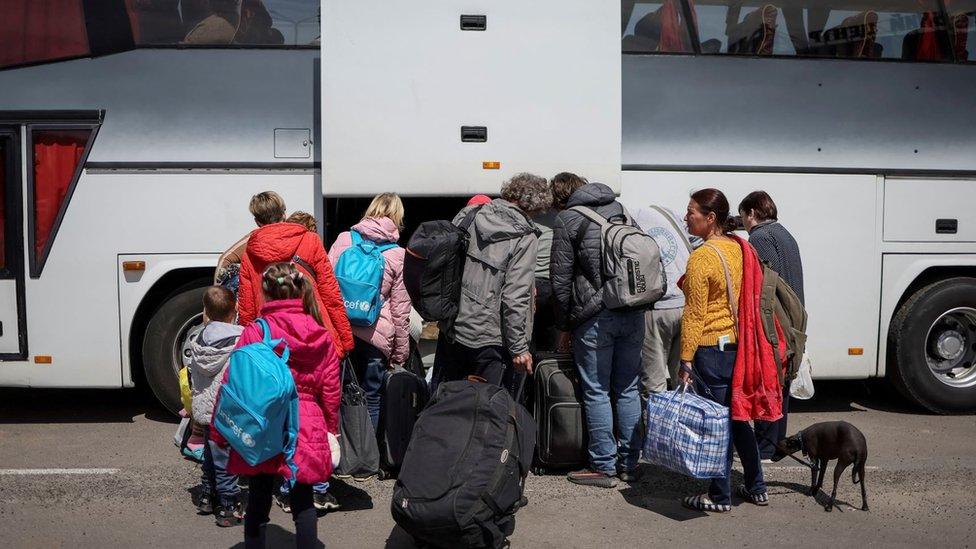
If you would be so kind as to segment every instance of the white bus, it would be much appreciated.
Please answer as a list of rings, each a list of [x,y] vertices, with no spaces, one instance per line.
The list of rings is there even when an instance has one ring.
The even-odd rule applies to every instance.
[[[710,185],[724,190],[734,205],[751,190],[767,189],[802,249],[809,314],[809,348],[817,378],[854,379],[888,376],[910,398],[936,412],[976,410],[976,135],[966,123],[975,113],[976,67],[969,65],[969,42],[976,44],[976,1],[942,0],[611,1],[407,0],[34,0],[7,14],[0,26],[0,140],[3,186],[0,303],[0,385],[42,387],[128,387],[145,381],[169,408],[178,408],[175,372],[182,337],[198,318],[201,292],[221,251],[253,227],[245,206],[252,193],[269,188],[282,192],[290,208],[315,212],[327,238],[356,220],[373,193],[392,190],[405,196],[409,229],[424,220],[451,216],[473,193],[493,193],[511,173],[572,171],[612,186],[632,210],[655,202],[682,211],[692,190]]]

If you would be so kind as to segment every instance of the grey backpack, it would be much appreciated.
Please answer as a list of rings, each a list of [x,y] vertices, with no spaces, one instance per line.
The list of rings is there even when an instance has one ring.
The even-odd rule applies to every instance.
[[[583,206],[575,206],[571,208],[599,225],[601,233],[601,260],[603,273],[606,279],[603,288],[603,301],[608,309],[649,308],[666,293],[667,283],[659,247],[655,240],[634,223],[625,208],[622,215],[623,222],[613,222],[602,216],[590,208]]]

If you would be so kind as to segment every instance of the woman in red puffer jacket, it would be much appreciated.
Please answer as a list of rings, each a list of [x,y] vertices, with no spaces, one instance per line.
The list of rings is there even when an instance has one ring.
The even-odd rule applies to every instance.
[[[251,233],[241,264],[238,297],[239,324],[246,326],[254,321],[264,300],[261,288],[261,276],[268,265],[279,262],[292,262],[310,278],[325,327],[330,331],[337,344],[337,352],[342,359],[354,348],[353,336],[339,287],[320,238],[298,223],[280,222],[262,226]]]

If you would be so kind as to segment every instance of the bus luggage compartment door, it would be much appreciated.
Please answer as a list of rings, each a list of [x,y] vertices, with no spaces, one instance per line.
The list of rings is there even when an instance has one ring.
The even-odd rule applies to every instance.
[[[431,195],[497,194],[503,178],[526,170],[547,177],[564,170],[574,171],[619,190],[620,168],[621,100],[619,3],[608,0],[477,0],[460,4],[453,0],[322,2],[322,84],[323,179],[328,196],[366,195],[395,190],[404,194]]]
[[[889,242],[976,242],[976,224],[973,220],[973,213],[976,209],[976,181],[964,179],[924,179],[886,178],[884,189],[884,241]]]

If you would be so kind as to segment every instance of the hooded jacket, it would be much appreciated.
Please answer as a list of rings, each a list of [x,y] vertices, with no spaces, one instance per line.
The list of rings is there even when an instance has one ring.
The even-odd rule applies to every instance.
[[[383,302],[379,317],[373,326],[351,326],[354,337],[369,343],[381,351],[392,363],[403,364],[407,361],[409,354],[410,299],[405,287],[403,277],[404,249],[400,246],[383,251],[384,271],[381,287],[381,294]],[[356,231],[365,239],[377,243],[396,243],[400,236],[394,221],[386,217],[365,219],[351,228]],[[333,265],[337,264],[341,254],[351,246],[352,241],[350,232],[342,232],[329,250],[329,260]]]
[[[193,420],[200,425],[210,425],[216,396],[228,363],[230,354],[235,347],[244,328],[242,326],[215,321],[210,321],[190,342],[191,354],[189,368],[191,379]]]
[[[512,203],[502,199],[495,199],[488,204],[481,206],[468,229],[470,240],[462,277],[459,310],[451,331],[455,341],[471,348],[491,346],[504,346],[513,357],[529,351],[534,311],[535,268],[538,248],[538,232],[532,221]],[[452,221],[458,226],[472,207],[465,207]]]
[[[589,183],[576,190],[567,201],[567,208],[558,214],[553,229],[553,239],[550,263],[550,276],[556,307],[556,324],[560,330],[569,331],[601,312],[605,307],[603,303],[603,288],[605,280],[602,270],[600,227],[580,213],[569,208],[576,206],[587,206],[606,218],[622,215],[624,210],[609,187],[600,183]]]
[[[294,457],[298,482],[309,484],[327,481],[333,472],[333,456],[330,436],[338,447],[340,390],[339,358],[330,332],[316,323],[312,317],[304,313],[301,299],[271,301],[263,305],[260,314],[268,322],[272,339],[283,338],[289,349],[290,355],[288,365],[294,379],[299,398],[299,430]],[[282,454],[252,467],[238,454],[231,450],[227,468],[228,473],[245,475],[272,474],[290,478],[291,472]],[[237,348],[263,340],[263,334],[260,325],[253,323],[245,328],[238,342]],[[217,430],[211,430],[211,436],[219,445],[226,446],[226,442]]]
[[[257,229],[251,233],[241,262],[240,285],[238,292],[238,305],[239,323],[246,326],[255,320],[259,309],[264,302],[261,279],[264,271],[269,265],[278,262],[291,262],[296,256],[312,267],[313,285],[323,321],[337,343],[340,357],[344,357],[353,347],[353,337],[341,293],[330,263],[318,235],[307,230],[304,226],[294,223],[283,222],[266,225]]]

